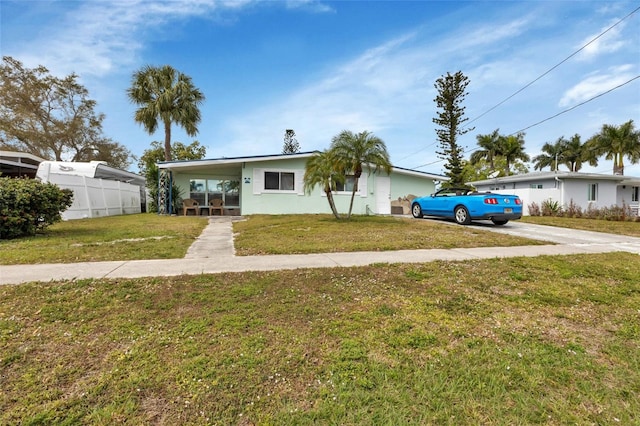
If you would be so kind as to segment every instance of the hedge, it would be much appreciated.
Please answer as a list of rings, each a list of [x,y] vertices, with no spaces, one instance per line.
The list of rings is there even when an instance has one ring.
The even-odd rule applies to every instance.
[[[23,178],[0,177],[0,239],[8,239],[31,236],[62,219],[61,212],[71,206],[73,198],[73,192],[68,189],[61,189],[56,184],[44,183],[38,180]]]

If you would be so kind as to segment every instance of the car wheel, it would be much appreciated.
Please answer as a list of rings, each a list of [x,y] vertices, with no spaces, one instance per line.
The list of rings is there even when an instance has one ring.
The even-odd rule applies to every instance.
[[[454,211],[454,215],[455,221],[459,224],[463,225],[467,225],[471,223],[471,219],[468,211],[466,207],[464,206],[457,206]]]
[[[412,206],[412,214],[414,218],[423,218],[423,214],[420,206],[418,203],[414,203]]]
[[[508,224],[508,220],[493,220],[492,218],[492,222],[496,225],[501,226],[506,224],[507,222]]]

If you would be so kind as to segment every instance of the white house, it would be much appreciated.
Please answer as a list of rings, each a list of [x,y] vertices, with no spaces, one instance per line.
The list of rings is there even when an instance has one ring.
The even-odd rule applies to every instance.
[[[528,205],[534,202],[539,205],[546,200],[556,201],[562,206],[566,207],[572,202],[583,209],[617,206],[629,205],[634,213],[638,214],[640,183],[640,178],[627,176],[561,171],[553,172],[538,172],[494,178],[467,183],[480,191],[489,191],[501,193],[518,195],[523,200],[524,210],[524,215],[528,215]]]
[[[179,190],[179,194],[170,194],[168,198],[195,199],[198,203],[201,214],[208,214],[208,204],[214,200],[223,200],[223,215],[274,214],[331,213],[325,194],[318,185],[308,195],[304,192],[303,184],[306,162],[315,153],[303,153],[161,162],[157,165],[161,171],[170,172],[171,177],[168,181],[175,183]],[[384,172],[366,168],[360,178],[353,209],[353,214],[391,214],[391,201],[404,198],[411,194],[422,195],[434,192],[435,184],[448,178],[441,175],[394,167],[389,175]],[[347,176],[347,181],[333,194],[338,212],[348,212],[353,186],[353,176]],[[170,202],[163,205],[171,206]]]

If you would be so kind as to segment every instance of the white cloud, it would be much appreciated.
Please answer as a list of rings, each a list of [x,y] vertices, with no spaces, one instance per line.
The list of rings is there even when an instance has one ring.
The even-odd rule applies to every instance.
[[[314,0],[287,0],[286,7],[290,9],[301,9],[308,10],[315,13],[331,13],[336,12],[334,8],[320,1]]]
[[[623,30],[626,24],[623,22],[612,28],[598,38],[596,38],[614,24],[618,19],[603,28],[598,34],[593,34],[584,38],[579,47],[581,47],[589,43],[579,54],[578,58],[582,60],[591,60],[598,56],[609,53],[612,53],[620,50],[628,43],[623,37]]]
[[[595,73],[588,76],[565,92],[559,102],[559,107],[567,107],[582,102],[624,83],[633,77],[633,66],[629,64],[610,68],[607,73]]]
[[[46,29],[47,39],[40,38],[23,47],[22,52],[14,53],[27,66],[46,65],[55,75],[64,75],[74,72],[80,75],[103,77],[122,67],[127,67],[138,62],[138,55],[145,45],[145,31],[163,31],[162,26],[171,21],[197,16],[207,16],[217,11],[232,10],[239,9],[255,2],[254,0],[215,1],[211,0],[157,1],[132,0],[128,1],[105,2],[101,1],[76,3],[71,2],[66,14]]]

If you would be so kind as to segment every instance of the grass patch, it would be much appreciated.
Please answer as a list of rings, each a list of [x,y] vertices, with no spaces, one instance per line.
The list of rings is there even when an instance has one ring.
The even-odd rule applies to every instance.
[[[573,218],[546,216],[524,216],[521,221],[529,223],[552,226],[591,231],[631,236],[636,237],[640,237],[640,223],[628,221],[611,221],[580,218]]]
[[[293,254],[363,251],[379,251],[413,249],[443,249],[477,247],[512,246],[543,244],[547,243],[465,227],[442,221],[420,220],[404,218],[377,216],[356,216],[349,220],[339,221],[328,215],[251,215],[245,221],[233,223],[236,255]]]
[[[45,233],[31,237],[12,240],[0,240],[0,264],[27,264],[84,262],[118,260],[183,258],[188,248],[199,235],[208,223],[206,218],[162,216],[148,213],[142,214],[116,216],[60,222],[49,227]]]
[[[238,424],[242,425],[367,424],[615,424],[640,423],[640,330],[638,323],[640,261],[631,253],[616,253],[554,257],[521,258],[362,267],[118,280],[92,280],[0,287],[0,424]]]

